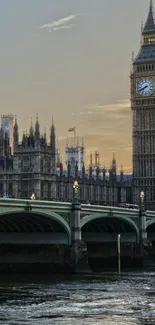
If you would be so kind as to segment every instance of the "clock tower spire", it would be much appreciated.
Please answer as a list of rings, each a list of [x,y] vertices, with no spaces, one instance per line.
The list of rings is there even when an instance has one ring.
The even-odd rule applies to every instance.
[[[155,26],[152,0],[150,1],[149,11],[146,22],[142,30],[141,36],[142,38],[141,47],[139,52],[133,62],[133,67],[131,75],[131,105],[133,116],[133,129],[132,133],[133,141],[133,199],[134,203],[138,203],[139,199],[139,195],[141,191],[145,191],[146,207],[148,209],[155,209]]]
[[[142,32],[144,34],[150,32],[154,32],[155,30],[154,16],[153,5],[152,0],[150,0],[150,4],[148,16]]]

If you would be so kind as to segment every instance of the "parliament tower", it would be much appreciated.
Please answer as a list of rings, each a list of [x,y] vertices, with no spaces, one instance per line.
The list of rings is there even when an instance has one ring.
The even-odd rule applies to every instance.
[[[141,35],[141,47],[137,57],[133,60],[133,64],[131,76],[131,106],[133,114],[133,128],[132,132],[133,140],[133,202],[136,203],[139,201],[139,196],[141,191],[145,192],[146,209],[155,209],[155,24],[152,0],[151,0],[147,19],[145,24],[142,28]]]

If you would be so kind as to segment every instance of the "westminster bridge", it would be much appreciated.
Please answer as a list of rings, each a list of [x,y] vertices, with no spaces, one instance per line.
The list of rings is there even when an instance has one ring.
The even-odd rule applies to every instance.
[[[140,243],[149,242],[155,244],[155,211],[145,211],[143,205],[138,209],[129,209],[96,205],[84,204],[79,204],[78,201],[71,203],[32,200],[6,199],[0,198],[0,248],[2,248],[0,252],[0,263],[5,260],[8,261],[8,251],[5,255],[5,246],[9,247],[26,245],[35,246],[46,245],[60,247],[66,246],[70,247],[74,245],[78,242],[85,243],[88,248],[87,254],[95,257],[103,255],[103,247],[105,247],[108,255],[110,254],[109,248],[115,247],[115,252],[111,255],[117,255],[117,249],[118,233],[121,237],[121,243],[122,247],[128,247],[123,255],[130,255],[127,250],[133,251],[133,247],[139,247]],[[13,253],[10,253],[9,258],[12,259]],[[17,261],[20,254],[16,254]],[[29,253],[29,261],[31,259]],[[106,254],[104,251],[104,257]]]

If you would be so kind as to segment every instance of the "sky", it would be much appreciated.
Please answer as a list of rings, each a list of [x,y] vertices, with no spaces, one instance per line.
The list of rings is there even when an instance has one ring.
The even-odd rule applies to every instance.
[[[35,123],[36,114],[38,113],[42,132],[46,129],[48,135],[53,115],[55,123],[57,136],[62,156],[70,127],[76,126],[76,134],[80,137],[84,136],[87,160],[91,151],[94,152],[96,148],[100,153],[101,163],[108,167],[111,161],[113,150],[116,154],[118,170],[122,163],[125,171],[130,171],[132,164],[132,113],[130,107],[130,73],[132,50],[136,55],[140,47],[141,22],[145,20],[148,14],[149,0],[118,0],[112,1],[102,0],[0,0],[0,40],[1,44],[0,57],[0,102],[1,114],[11,113],[17,115],[21,136],[23,131],[29,129],[31,117]]]

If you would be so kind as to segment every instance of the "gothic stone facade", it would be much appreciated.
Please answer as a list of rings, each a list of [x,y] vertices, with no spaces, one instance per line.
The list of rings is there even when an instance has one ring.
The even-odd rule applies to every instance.
[[[133,202],[138,203],[140,190],[145,192],[146,209],[155,209],[155,27],[153,9],[152,1],[150,1],[150,5],[148,17],[143,29],[142,28],[141,43],[141,47],[137,56],[133,61],[133,70],[131,74],[131,103],[133,115]]]
[[[116,174],[116,170],[110,167],[108,177],[106,169],[102,169],[98,166],[96,170],[96,175],[92,175],[92,166],[89,167],[89,171],[86,173],[84,165],[82,169],[82,173],[78,173],[77,167],[75,165],[75,176],[72,176],[70,172],[70,168],[69,164],[67,172],[63,171],[63,167],[61,163],[60,168],[60,174],[56,178],[57,199],[60,201],[72,201],[73,193],[73,184],[75,179],[78,180],[79,188],[79,199],[81,203],[96,204],[112,206],[116,206],[120,203],[126,203],[124,202],[132,203],[132,178],[128,175],[124,175],[122,170],[119,175]]]
[[[75,174],[71,173],[71,167],[69,164],[67,170],[63,170],[62,162],[57,170],[56,165],[56,156],[57,152],[55,142],[55,128],[52,122],[50,137],[50,144],[47,143],[46,134],[43,136],[40,135],[40,126],[37,118],[34,130],[31,124],[29,135],[23,134],[22,142],[19,143],[18,127],[17,120],[15,120],[14,131],[14,155],[10,154],[9,140],[6,136],[5,140],[2,133],[0,133],[0,192],[1,196],[5,195],[16,198],[29,199],[33,192],[35,195],[36,199],[43,200],[72,201],[73,193],[73,184],[75,180],[78,180],[79,186],[79,200],[84,203],[116,205],[122,202],[132,202],[131,183],[131,178],[130,176],[126,178],[122,170],[118,176],[116,170],[116,160],[113,156],[112,165],[107,175],[107,169],[101,169],[98,165],[94,176],[92,165],[86,173],[84,164],[81,172],[78,171],[78,164],[75,165]]]
[[[0,189],[1,195],[8,195],[15,198],[30,198],[31,194],[35,193],[36,198],[41,199],[45,198],[49,200],[56,196],[56,172],[56,164],[55,166],[56,161],[55,156],[56,156],[55,139],[55,130],[54,125],[52,122],[50,137],[50,144],[47,144],[46,135],[40,136],[40,128],[39,123],[37,118],[35,129],[34,130],[31,124],[29,135],[23,134],[23,138],[21,143],[19,143],[19,139],[18,130],[17,120],[15,121],[14,130],[14,153],[11,157],[8,144],[6,149],[6,143],[9,144],[9,139],[4,139],[1,133],[0,142]]]

